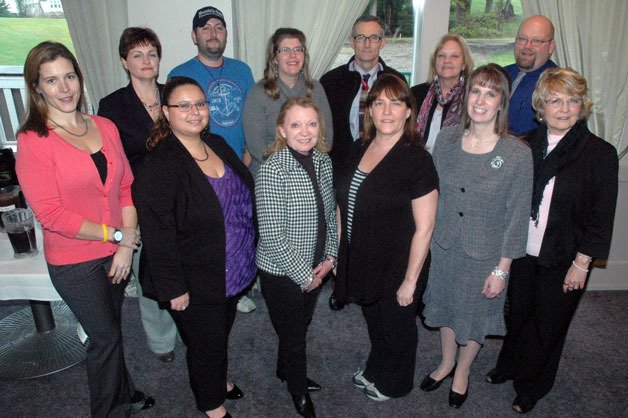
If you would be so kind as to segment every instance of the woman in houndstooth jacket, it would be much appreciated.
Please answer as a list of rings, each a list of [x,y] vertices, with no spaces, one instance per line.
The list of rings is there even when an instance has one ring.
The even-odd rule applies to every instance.
[[[310,98],[298,97],[287,100],[281,108],[276,126],[276,138],[269,150],[272,154],[261,167],[256,180],[256,199],[260,233],[257,251],[257,262],[263,293],[273,325],[279,337],[279,346],[276,375],[281,381],[286,380],[297,411],[301,416],[314,417],[314,409],[308,392],[320,390],[320,386],[307,377],[306,358],[306,332],[312,317],[322,280],[335,267],[337,252],[337,235],[331,161],[326,153],[329,148],[324,137],[324,124],[319,107]]]

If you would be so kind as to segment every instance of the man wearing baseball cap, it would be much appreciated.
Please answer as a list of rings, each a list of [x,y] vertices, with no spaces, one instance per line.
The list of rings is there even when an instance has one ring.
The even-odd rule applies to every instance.
[[[168,78],[175,76],[185,76],[195,79],[204,91],[210,108],[210,121],[209,128],[210,132],[222,136],[240,158],[246,160],[244,135],[241,115],[245,100],[250,89],[255,84],[250,67],[242,61],[223,56],[227,41],[227,31],[225,19],[221,11],[214,7],[208,6],[197,10],[193,18],[191,37],[193,42],[197,47],[198,55],[186,62],[176,67],[168,74]],[[255,302],[243,295],[238,303],[237,310],[243,313],[249,313],[256,309]]]

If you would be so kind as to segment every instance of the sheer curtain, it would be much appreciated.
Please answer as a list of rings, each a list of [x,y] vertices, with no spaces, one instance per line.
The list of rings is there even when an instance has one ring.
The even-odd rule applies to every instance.
[[[121,66],[118,53],[118,44],[120,35],[127,26],[128,19],[127,10],[127,0],[62,0],[63,9],[81,69],[84,75],[90,101],[96,111],[96,107],[100,99],[121,86],[126,84],[126,75]]]
[[[237,39],[236,53],[238,58],[248,63],[257,81],[262,77],[265,64],[265,52],[268,39],[278,27],[293,27],[303,31],[307,38],[310,61],[310,71],[313,77],[317,79],[329,69],[349,35],[353,22],[366,10],[369,0],[340,1],[334,0],[261,0],[254,3],[254,8],[247,0],[233,0]]]
[[[620,144],[628,115],[628,50],[627,46],[628,34],[628,2],[624,0],[574,0],[567,2],[563,0],[521,0],[525,16],[540,14],[546,16],[553,22],[556,32],[556,42],[555,59],[558,65],[572,67],[587,79],[591,97],[594,103],[589,121],[589,128],[596,134],[621,150],[627,144]]]

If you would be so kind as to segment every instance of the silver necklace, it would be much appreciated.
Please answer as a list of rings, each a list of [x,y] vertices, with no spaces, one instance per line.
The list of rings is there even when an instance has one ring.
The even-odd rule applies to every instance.
[[[465,130],[464,135],[468,140],[469,138],[471,148],[474,148],[480,145],[480,144],[484,145],[493,143],[497,142],[498,139],[499,141],[499,135],[496,135],[492,138],[488,140],[480,141],[480,139],[474,137],[472,138],[468,130]]]
[[[52,122],[58,127],[60,128],[67,133],[73,136],[78,137],[84,137],[88,132],[89,127],[86,119],[85,118],[81,118],[84,123],[85,130],[83,133],[77,134],[70,131],[64,127],[60,124],[48,117],[48,119]]]
[[[142,101],[142,103],[147,110],[150,111],[151,111],[159,107],[161,103],[160,101],[160,97],[158,88],[156,88],[156,98],[153,104],[149,104],[145,103]]]
[[[220,79],[222,78],[222,74],[224,67],[225,63],[223,57],[223,61],[220,67],[220,71],[218,77],[219,78],[214,77],[210,70],[210,68],[216,68],[214,67],[210,67],[206,65],[197,57],[198,62],[199,62],[204,69],[214,82],[218,83],[218,86],[220,86]],[[211,83],[211,79],[207,87],[208,88]]]

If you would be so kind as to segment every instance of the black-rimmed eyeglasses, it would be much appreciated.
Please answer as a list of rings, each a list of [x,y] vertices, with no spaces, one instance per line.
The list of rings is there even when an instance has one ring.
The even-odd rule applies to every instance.
[[[186,113],[191,111],[194,106],[198,111],[202,111],[207,109],[208,107],[208,102],[206,101],[200,101],[195,103],[183,102],[173,105],[165,105],[169,108],[175,107],[179,109],[181,111]]]
[[[353,36],[353,38],[356,42],[361,43],[365,42],[367,38],[370,42],[375,43],[379,43],[382,39],[382,37],[378,35],[373,35],[367,36],[362,34],[358,34],[358,35]]]

